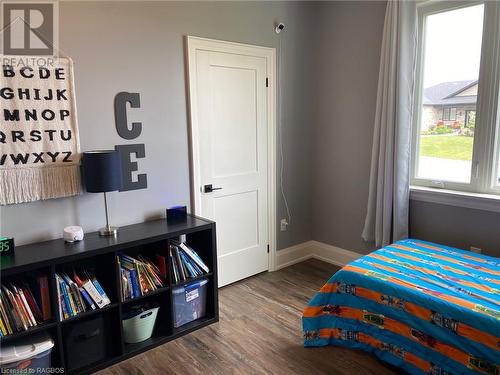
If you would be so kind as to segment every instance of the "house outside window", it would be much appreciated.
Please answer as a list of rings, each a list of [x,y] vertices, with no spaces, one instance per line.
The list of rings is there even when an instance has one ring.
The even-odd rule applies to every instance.
[[[457,129],[466,127],[467,121],[466,116],[468,111],[475,111],[477,100],[477,91],[478,81],[464,80],[466,81],[443,82],[424,89],[423,118],[427,120],[422,124],[422,130],[431,130],[441,125],[449,126],[453,126]],[[452,122],[440,124],[440,121],[447,122]]]

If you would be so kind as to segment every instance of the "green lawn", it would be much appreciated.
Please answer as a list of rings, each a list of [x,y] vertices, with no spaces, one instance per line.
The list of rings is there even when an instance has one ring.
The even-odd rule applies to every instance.
[[[470,161],[472,160],[473,138],[464,136],[452,135],[433,135],[429,136],[421,136],[420,143],[420,155],[423,156]]]

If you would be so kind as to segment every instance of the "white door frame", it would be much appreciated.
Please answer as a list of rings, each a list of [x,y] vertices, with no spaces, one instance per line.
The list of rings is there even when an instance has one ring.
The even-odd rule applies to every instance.
[[[268,146],[268,231],[269,239],[268,270],[273,272],[276,268],[276,109],[276,48],[270,48],[190,36],[186,36],[186,55],[188,67],[187,79],[189,83],[188,102],[190,129],[191,194],[192,198],[192,212],[197,216],[201,206],[201,189],[199,143],[199,124],[196,110],[198,101],[197,95],[196,57],[196,50],[201,50],[261,57],[266,58],[266,65],[268,81],[267,110]]]

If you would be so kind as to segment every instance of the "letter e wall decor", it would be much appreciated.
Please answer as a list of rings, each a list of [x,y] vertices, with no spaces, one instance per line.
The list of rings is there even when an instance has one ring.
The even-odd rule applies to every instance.
[[[132,177],[132,173],[139,170],[138,163],[130,158],[134,154],[136,159],[145,158],[145,144],[128,144],[126,145],[116,145],[115,149],[119,151],[122,159],[123,179],[123,188],[119,191],[126,191],[143,189],[147,188],[147,174],[137,174],[137,181],[133,181]],[[142,123],[138,122],[132,123],[130,129],[128,125],[127,112],[127,102],[133,108],[140,108],[140,94],[136,93],[121,92],[116,95],[114,103],[115,115],[115,125],[118,135],[124,139],[129,140],[138,138],[142,132]]]

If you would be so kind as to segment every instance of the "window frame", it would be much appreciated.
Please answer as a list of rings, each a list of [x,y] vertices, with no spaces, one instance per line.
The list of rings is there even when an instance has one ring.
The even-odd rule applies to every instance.
[[[441,120],[444,121],[456,121],[457,117],[457,107],[448,105],[444,105],[443,107],[442,105],[442,111]],[[454,115],[453,117],[452,115],[452,110],[455,110]],[[448,111],[448,116],[445,116],[446,111]]]
[[[410,181],[412,186],[435,188],[472,193],[487,194],[500,194],[500,183],[496,182],[499,170],[498,164],[500,153],[497,140],[499,98],[500,62],[500,6],[497,2],[479,1],[456,1],[452,2],[440,1],[431,1],[418,4],[418,39],[413,127],[412,134],[412,146],[410,172]],[[418,154],[420,144],[420,132],[423,103],[423,73],[425,57],[425,31],[426,18],[430,15],[477,5],[484,4],[483,29],[477,99],[476,106],[476,121],[470,183],[433,180],[417,177],[419,159]],[[490,100],[480,100],[484,97]]]
[[[477,110],[477,107],[476,110],[465,110],[465,120],[464,125],[467,129],[470,125],[470,113],[474,112],[474,121],[475,119],[476,114]]]
[[[451,113],[451,107],[443,106],[442,109],[442,121],[450,121]]]
[[[452,106],[451,108],[450,106],[450,114],[449,116],[450,120],[448,121],[457,121],[457,107]],[[451,114],[454,113],[453,115]]]

